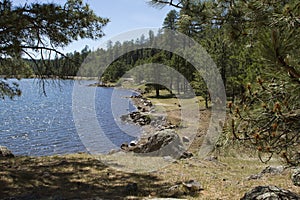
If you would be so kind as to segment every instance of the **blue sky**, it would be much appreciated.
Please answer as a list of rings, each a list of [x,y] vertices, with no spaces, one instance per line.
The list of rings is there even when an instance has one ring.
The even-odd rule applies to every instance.
[[[72,52],[76,50],[79,51],[85,47],[85,45],[89,45],[90,49],[96,48],[110,39],[119,34],[136,29],[145,28],[157,28],[161,27],[164,19],[166,15],[172,8],[168,6],[161,9],[151,7],[147,4],[147,0],[82,0],[89,4],[91,9],[93,9],[98,16],[109,18],[111,22],[103,29],[106,36],[97,41],[87,40],[76,41],[64,49],[65,52]],[[23,4],[26,2],[53,2],[52,0],[45,0],[47,1],[39,0],[13,0],[14,5]],[[57,3],[63,3],[67,0],[57,0],[53,1]]]

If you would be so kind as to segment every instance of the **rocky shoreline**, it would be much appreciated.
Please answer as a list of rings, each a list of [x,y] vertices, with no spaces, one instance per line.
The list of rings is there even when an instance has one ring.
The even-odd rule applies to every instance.
[[[88,85],[88,87],[115,87],[115,85],[111,84],[99,83],[98,81],[97,83],[93,83]]]
[[[166,116],[160,115],[155,115],[155,108],[151,101],[149,99],[145,98],[141,95],[135,95],[137,96],[132,96],[130,97],[132,100],[138,111],[134,111],[128,114],[121,116],[121,120],[124,122],[129,123],[133,123],[139,125],[143,127],[148,125],[149,126],[147,130],[150,128],[150,130],[154,131],[158,131],[168,129],[173,129],[177,128],[176,126],[172,124],[167,120]]]
[[[170,156],[174,158],[187,158],[192,157],[192,153],[185,151],[184,146],[184,142],[188,140],[180,138],[176,131],[177,126],[173,125],[168,121],[166,116],[158,115],[155,114],[155,107],[150,100],[146,98],[141,95],[136,95],[130,97],[138,110],[122,116],[121,117],[122,122],[131,123],[141,126],[143,131],[142,136],[135,141],[129,143],[123,143],[120,147],[122,151],[128,152],[132,152],[142,154],[149,156]]]

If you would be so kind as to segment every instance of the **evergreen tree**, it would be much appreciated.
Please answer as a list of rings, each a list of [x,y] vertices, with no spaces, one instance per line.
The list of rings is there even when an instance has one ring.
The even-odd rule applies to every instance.
[[[108,19],[103,18],[96,16],[94,12],[89,8],[89,5],[85,4],[80,0],[68,0],[64,5],[60,5],[53,3],[36,3],[26,4],[22,6],[13,6],[11,0],[0,0],[0,12],[1,16],[0,23],[0,59],[9,58],[15,58],[20,59],[22,55],[26,55],[33,60],[35,59],[31,53],[31,51],[38,52],[41,58],[41,62],[35,62],[36,66],[35,74],[36,73],[42,77],[44,75],[51,75],[54,73],[51,69],[48,59],[44,57],[45,53],[51,57],[52,53],[66,56],[56,49],[59,47],[63,47],[78,39],[85,38],[97,39],[103,36],[102,27],[107,24]],[[1,79],[0,84],[2,97],[7,96],[4,94],[14,94],[14,88],[7,87],[8,83]]]
[[[214,47],[210,53],[218,65],[224,81],[227,86],[227,91],[231,91],[233,97],[238,96],[240,101],[230,102],[229,106],[232,117],[230,124],[231,134],[237,139],[250,142],[258,151],[261,156],[264,152],[271,158],[273,154],[280,154],[288,164],[299,164],[299,145],[300,141],[299,134],[300,121],[299,104],[300,65],[299,54],[300,22],[299,18],[300,12],[300,2],[296,0],[283,1],[277,0],[267,0],[263,1],[255,0],[243,1],[237,0],[203,1],[181,0],[176,1],[170,0],[163,1],[157,0],[151,0],[151,4],[157,6],[171,5],[179,9],[181,14],[180,26],[182,31],[208,47]],[[208,37],[212,30],[215,34],[215,38]],[[200,32],[194,29],[200,25]],[[257,78],[257,84],[251,84]],[[245,85],[244,89],[238,89]],[[210,38],[207,42],[205,37]],[[249,84],[244,84],[248,80]]]

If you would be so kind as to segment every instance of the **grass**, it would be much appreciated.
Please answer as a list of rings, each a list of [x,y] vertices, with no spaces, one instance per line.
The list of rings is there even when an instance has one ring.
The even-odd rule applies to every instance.
[[[167,116],[167,120],[172,124],[179,126],[185,126],[185,124],[193,121],[198,113],[194,112],[197,110],[205,110],[205,103],[203,98],[198,96],[197,97],[189,98],[180,98],[175,97],[165,98],[171,94],[166,90],[161,90],[160,93],[161,97],[160,98],[156,98],[155,96],[155,92],[153,91],[144,95],[146,98],[150,99],[153,104],[154,106],[155,104],[155,111],[156,115],[165,115]],[[195,115],[189,115],[193,113]]]

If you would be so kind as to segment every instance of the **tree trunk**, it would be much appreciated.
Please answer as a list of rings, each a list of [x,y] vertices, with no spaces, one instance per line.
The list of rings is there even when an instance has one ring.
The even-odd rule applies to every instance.
[[[157,86],[156,84],[155,88],[156,92],[156,97],[159,97],[160,96],[159,89],[160,89],[158,84]]]

